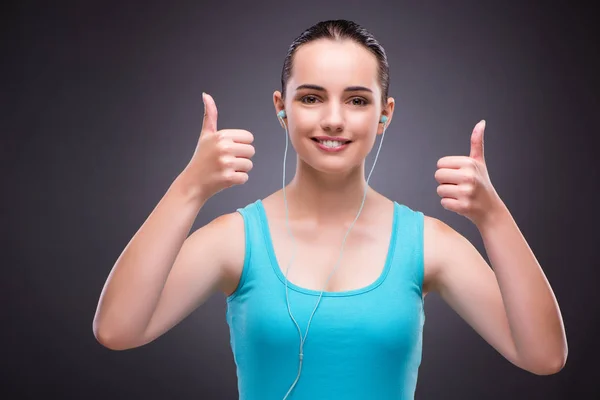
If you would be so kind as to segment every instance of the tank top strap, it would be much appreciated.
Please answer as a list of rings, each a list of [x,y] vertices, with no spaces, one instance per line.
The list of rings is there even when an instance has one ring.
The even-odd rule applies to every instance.
[[[387,280],[387,284],[394,288],[402,287],[416,294],[422,298],[423,290],[424,268],[424,214],[420,211],[416,211],[405,205],[395,202],[396,211],[398,214],[398,222],[394,233],[396,237],[392,263]]]
[[[236,210],[242,215],[244,222],[245,252],[244,263],[238,286],[234,292],[226,298],[228,302],[240,296],[247,296],[254,288],[273,286],[274,275],[272,269],[269,256],[265,242],[264,222],[261,216],[261,209],[262,205],[260,199],[256,201]]]

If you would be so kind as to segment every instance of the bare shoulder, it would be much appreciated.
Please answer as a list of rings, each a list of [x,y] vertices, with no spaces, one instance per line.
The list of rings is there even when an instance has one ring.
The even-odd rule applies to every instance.
[[[243,267],[245,254],[245,234],[244,221],[242,215],[236,211],[221,215],[212,220],[208,225],[195,231],[188,239],[190,247],[200,248],[200,246],[195,246],[195,243],[200,243],[207,240],[211,243],[213,253],[221,256],[221,277],[219,286],[219,290],[229,296],[237,287]]]
[[[423,290],[424,294],[436,290],[436,284],[443,264],[441,258],[446,251],[451,250],[448,245],[452,238],[456,239],[457,232],[444,222],[434,217],[424,215],[424,275]]]
[[[452,275],[465,268],[466,264],[478,263],[484,260],[468,239],[446,223],[434,217],[425,216],[424,221],[424,254],[425,272],[428,290],[432,290],[437,292],[441,291],[449,274]]]

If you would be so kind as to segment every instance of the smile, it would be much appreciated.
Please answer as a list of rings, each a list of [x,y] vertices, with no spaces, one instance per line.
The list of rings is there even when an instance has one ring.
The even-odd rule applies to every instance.
[[[340,151],[346,148],[351,142],[347,140],[340,141],[336,140],[323,140],[312,138],[312,139],[317,145],[321,149],[328,152],[335,152]]]

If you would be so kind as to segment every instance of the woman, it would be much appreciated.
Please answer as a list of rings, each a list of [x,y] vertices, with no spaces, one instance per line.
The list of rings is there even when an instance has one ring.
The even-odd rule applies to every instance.
[[[385,52],[371,34],[351,21],[323,21],[304,32],[290,47],[282,72],[282,91],[273,94],[276,115],[298,154],[295,176],[287,186],[265,198],[216,219],[187,237],[195,218],[207,200],[225,188],[247,182],[254,152],[252,134],[246,130],[217,129],[217,108],[211,96],[203,94],[205,112],[202,130],[195,154],[118,259],[106,282],[94,321],[94,333],[101,343],[110,349],[126,349],[149,343],[173,327],[218,290],[227,294],[227,319],[230,327],[232,348],[238,370],[240,399],[298,399],[413,399],[421,356],[424,298],[428,292],[435,291],[501,355],[517,366],[539,375],[557,373],[566,362],[567,346],[561,315],[555,297],[536,259],[488,178],[483,151],[484,121],[473,128],[470,156],[450,156],[439,159],[435,175],[442,206],[469,218],[480,230],[493,270],[468,240],[442,222],[390,200],[370,188],[364,172],[365,160],[379,135],[383,136],[394,115],[394,99],[388,96],[389,76]]]

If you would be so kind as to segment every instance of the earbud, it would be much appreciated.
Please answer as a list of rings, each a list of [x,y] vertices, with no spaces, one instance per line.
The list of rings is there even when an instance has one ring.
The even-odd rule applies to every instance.
[[[278,112],[277,116],[281,118],[286,118],[286,115],[285,110],[282,110]],[[386,123],[388,119],[388,117],[384,115],[382,115],[380,119],[381,124],[382,123]]]
[[[296,253],[294,252],[284,275],[285,281],[285,293],[288,312],[291,319],[297,327],[300,338],[299,359],[298,375],[288,390],[283,400],[287,400],[289,395],[297,383],[301,374],[304,356],[304,345],[312,319],[312,317],[315,313],[325,290],[329,278],[327,279],[310,317],[306,328],[306,332],[303,336],[299,325],[292,313],[288,291],[288,272]],[[379,123],[383,123],[384,125],[378,149],[370,171],[366,179],[366,183],[361,205],[355,219],[350,226],[342,243],[341,250],[343,250],[346,240],[348,234],[361,213],[366,199],[368,184],[372,173],[378,159],[379,153],[381,149],[386,130],[386,124],[388,120],[388,116],[381,115]],[[288,204],[286,194],[286,170],[288,143],[288,135],[286,135],[285,150],[283,160],[283,174],[282,185],[283,197],[286,213],[286,221],[289,225],[288,210]],[[286,127],[283,118],[287,118],[284,110],[277,112],[277,117],[281,119],[281,124]],[[340,251],[339,257],[333,270],[328,277],[339,267],[339,262],[343,253]],[[293,243],[294,239],[293,233],[289,232]]]
[[[282,110],[277,113],[277,115],[278,117],[284,119],[282,118],[286,118],[286,114],[285,110]],[[388,119],[388,117],[384,115],[382,115],[380,119],[380,123],[387,123]]]

